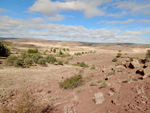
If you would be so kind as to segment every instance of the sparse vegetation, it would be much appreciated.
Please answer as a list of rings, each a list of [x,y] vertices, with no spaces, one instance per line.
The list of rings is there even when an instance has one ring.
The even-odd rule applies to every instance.
[[[5,64],[8,65],[12,66],[14,64],[15,60],[19,59],[18,58],[18,57],[14,55],[11,55],[6,59]]]
[[[117,62],[119,60],[116,58],[117,57],[113,58],[112,62]]]
[[[103,88],[107,87],[108,85],[108,83],[104,82],[103,82],[100,87]]]
[[[52,55],[48,55],[46,58],[46,62],[51,63],[55,63],[56,62],[56,58]]]
[[[119,58],[122,56],[122,53],[119,52],[119,54],[118,52],[116,57]]]
[[[94,64],[91,68],[91,70],[95,70],[96,68]]]
[[[16,67],[24,67],[24,61],[21,59],[19,58],[15,60],[13,65]]]
[[[41,57],[42,58],[44,57],[38,54],[34,54],[32,57],[32,59],[34,63],[38,63],[38,61]]]
[[[35,49],[28,49],[27,53],[28,51],[28,54],[33,54],[38,53],[38,49],[37,48]]]
[[[92,82],[91,81],[90,86],[96,86],[98,85],[94,82]]]
[[[59,60],[58,63],[58,65],[63,65],[63,61]]]
[[[89,67],[87,63],[86,65],[84,62],[77,62],[77,64],[72,64],[75,66],[85,67]]]
[[[83,84],[83,82],[82,75],[75,75],[71,77],[66,79],[65,81],[59,83],[60,87],[66,89],[72,89],[77,87]]]
[[[38,64],[43,65],[41,66],[46,66],[46,62],[44,58],[40,58],[39,60],[38,58]]]
[[[28,67],[32,65],[33,64],[33,60],[30,58],[25,58],[24,61],[25,66]]]

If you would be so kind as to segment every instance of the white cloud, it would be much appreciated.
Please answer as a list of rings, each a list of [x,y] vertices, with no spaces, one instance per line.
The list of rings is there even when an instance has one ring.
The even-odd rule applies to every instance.
[[[106,3],[112,2],[111,1],[113,0],[64,0],[64,2],[59,1],[43,0],[37,0],[29,9],[30,12],[39,12],[46,16],[49,16],[51,20],[55,20],[55,19],[59,20],[63,19],[63,15],[61,15],[58,13],[65,11],[71,11],[69,10],[79,11],[83,12],[84,16],[90,18],[88,17],[99,16],[103,16],[105,13],[97,7]],[[58,18],[60,19],[57,19]]]
[[[0,13],[10,12],[11,11],[1,8],[0,9]]]
[[[116,2],[116,8],[123,9],[121,10],[126,10],[129,12],[127,13],[135,14],[139,14],[150,15],[150,3],[149,2],[147,3],[144,2],[140,3],[141,2],[137,3],[139,2],[127,1],[118,1],[120,2]]]
[[[150,23],[150,19],[143,19],[139,20],[140,22],[149,23]]]
[[[129,23],[134,22],[134,19],[127,19],[129,20],[121,21],[103,21],[97,22],[100,24],[101,23],[114,24],[125,24]]]
[[[36,37],[48,39],[55,39],[56,37],[60,39],[61,40],[65,39],[66,40],[88,41],[96,41],[94,40],[101,42],[137,42],[137,41],[142,43],[142,42],[138,40],[141,40],[141,38],[137,38],[142,34],[149,34],[149,32],[130,31],[122,31],[115,29],[88,29],[82,26],[63,25],[57,24],[52,24],[44,22],[42,18],[32,18],[28,20],[18,19],[14,19],[7,16],[1,16],[0,19],[0,36],[3,37],[14,37],[18,38],[25,37]],[[122,35],[117,35],[120,34]]]

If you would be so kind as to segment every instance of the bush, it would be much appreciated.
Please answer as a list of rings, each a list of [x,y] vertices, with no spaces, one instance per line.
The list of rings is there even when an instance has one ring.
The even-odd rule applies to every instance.
[[[56,62],[56,58],[52,55],[48,55],[46,58],[46,62],[51,63],[55,63]]]
[[[122,55],[122,53],[117,53],[117,56],[115,57],[120,58]]]
[[[20,56],[23,60],[24,59],[28,57],[27,53],[26,52],[22,52]]]
[[[117,58],[113,58],[112,62],[117,62],[119,60]]]
[[[95,70],[95,66],[93,65],[91,68],[91,70]]]
[[[59,84],[61,88],[68,89],[72,89],[77,87],[83,84],[83,80],[81,75],[75,75],[71,77],[66,79],[66,80],[60,83]]]
[[[41,103],[40,103],[37,101],[36,100],[29,92],[30,91],[23,90],[25,91],[21,92],[21,96],[20,96],[15,100],[15,104],[11,106],[8,107],[7,105],[1,105],[0,108],[1,113],[48,113],[46,112],[51,113],[52,109],[53,110],[52,106],[42,107],[41,108]]]
[[[14,66],[17,67],[24,67],[24,63],[22,59],[16,59],[14,62]]]
[[[38,61],[38,65],[39,64],[43,66],[47,65],[46,64],[46,62],[44,58],[40,58]]]
[[[105,82],[103,82],[100,87],[103,88],[107,87],[109,85]]]
[[[63,61],[59,60],[58,63],[58,65],[63,65]]]
[[[40,55],[38,54],[36,54],[32,56],[32,59],[34,63],[38,63],[38,61],[40,58],[44,58]]]
[[[25,66],[27,66],[27,67],[32,65],[33,64],[33,60],[30,58],[25,58],[24,61]]]
[[[79,63],[81,62],[77,62],[77,64],[72,64],[75,66],[86,67],[90,67],[88,65],[83,62]]]
[[[3,42],[0,42],[0,56],[3,57],[8,57],[10,54],[10,50],[1,43]]]
[[[28,49],[28,51],[27,51],[29,54],[38,53],[38,49]]]
[[[148,50],[146,54],[146,62],[150,62],[150,50]]]
[[[63,53],[60,49],[59,54],[59,55],[63,55]]]
[[[6,65],[13,65],[16,59],[17,60],[18,59],[17,56],[13,55],[10,55],[6,60],[6,62],[5,60]]]

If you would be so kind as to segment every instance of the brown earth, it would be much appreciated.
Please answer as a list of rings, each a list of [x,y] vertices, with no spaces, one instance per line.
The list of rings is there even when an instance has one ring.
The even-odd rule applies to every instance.
[[[18,68],[4,65],[4,59],[0,59],[3,62],[0,65],[0,98],[4,99],[4,96],[11,96],[7,100],[0,104],[0,105],[5,104],[9,106],[13,106],[13,102],[19,94],[17,91],[24,89],[30,89],[33,96],[37,98],[44,105],[53,103],[53,105],[56,109],[55,113],[150,113],[150,78],[148,77],[143,80],[137,78],[142,75],[135,74],[137,69],[124,68],[122,71],[117,72],[113,75],[108,76],[119,63],[126,60],[130,58],[122,57],[124,58],[118,58],[119,62],[111,62],[120,49],[123,56],[145,58],[146,53],[149,48],[145,47],[145,45],[141,46],[133,46],[135,47],[110,44],[109,45],[105,44],[98,44],[88,45],[84,43],[76,42],[68,42],[48,41],[37,39],[16,39],[10,40],[10,39],[6,41],[11,41],[14,45],[9,47],[13,53],[19,52],[23,50],[27,50],[29,48],[38,48],[42,52],[46,50],[50,50],[51,47],[64,48],[69,48],[69,53],[73,56],[73,60],[69,60],[69,64],[59,65],[49,64],[45,67],[39,66],[39,65],[28,68]],[[85,80],[85,84],[74,89],[66,90],[60,88],[59,83],[67,78],[76,74],[81,72]],[[94,98],[94,94],[99,92],[103,93],[104,97],[104,101],[100,104],[96,104]],[[96,69],[92,71],[89,66],[89,68],[84,68],[71,65],[82,61],[90,66],[95,65]],[[80,56],[76,56],[73,54],[77,52],[89,52]],[[106,82],[108,86],[101,89],[101,85],[104,82]],[[59,58],[65,61],[68,58]],[[96,85],[91,85],[92,82]],[[91,53],[89,51],[96,51]],[[13,91],[14,95],[11,95]],[[49,52],[46,54],[50,54]]]

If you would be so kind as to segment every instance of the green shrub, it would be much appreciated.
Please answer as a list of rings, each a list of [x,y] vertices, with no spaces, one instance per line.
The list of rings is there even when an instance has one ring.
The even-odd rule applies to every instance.
[[[5,60],[6,65],[13,65],[16,59],[17,61],[18,57],[14,55],[10,55],[6,60],[6,62]]]
[[[79,52],[78,53],[74,53],[74,55],[79,56],[82,54]]]
[[[120,58],[122,55],[122,53],[117,53],[117,56],[115,57]]]
[[[91,68],[91,70],[95,70],[95,66],[93,65]]]
[[[150,62],[150,50],[148,50],[146,54],[146,62]]]
[[[42,56],[38,54],[34,54],[32,57],[32,59],[34,63],[38,63],[38,61],[40,58],[44,58]]]
[[[86,67],[90,67],[88,65],[83,62],[77,62],[77,64],[72,64],[75,66]]]
[[[10,50],[1,43],[3,42],[0,42],[0,57],[8,57],[10,54]]]
[[[116,58],[117,57],[113,58],[112,62],[117,62],[119,60]]]
[[[98,85],[94,82],[92,82],[91,81],[90,86],[96,86]]]
[[[59,54],[59,55],[63,55],[63,53],[60,49]]]
[[[56,48],[55,49],[54,47],[53,52],[56,53]]]
[[[26,52],[22,52],[20,55],[21,58],[24,59],[28,57],[28,56]]]
[[[66,80],[60,83],[59,84],[61,88],[68,89],[72,89],[77,87],[83,84],[83,80],[81,75],[75,75],[71,77],[66,79]]]
[[[56,62],[56,58],[52,55],[48,55],[46,58],[46,62],[51,63],[55,63]]]
[[[24,63],[23,60],[19,58],[20,59],[16,59],[14,62],[14,66],[17,67],[24,67]]]
[[[105,82],[103,82],[100,87],[103,88],[107,87],[109,85]]]
[[[64,49],[63,47],[63,51],[66,51],[65,47]]]
[[[32,65],[33,64],[33,60],[30,58],[25,58],[24,61],[25,66],[27,67]]]
[[[28,52],[30,54],[38,53],[38,49],[28,49],[27,53]]]
[[[61,57],[69,57],[70,56],[69,52],[68,54],[62,54]]]
[[[63,61],[59,60],[58,63],[58,65],[63,65]]]
[[[82,61],[79,65],[81,66],[79,67],[90,67],[88,65],[83,62]]]
[[[42,65],[43,66],[47,65],[46,64],[46,62],[44,58],[40,58],[39,60],[38,58],[38,64]]]

